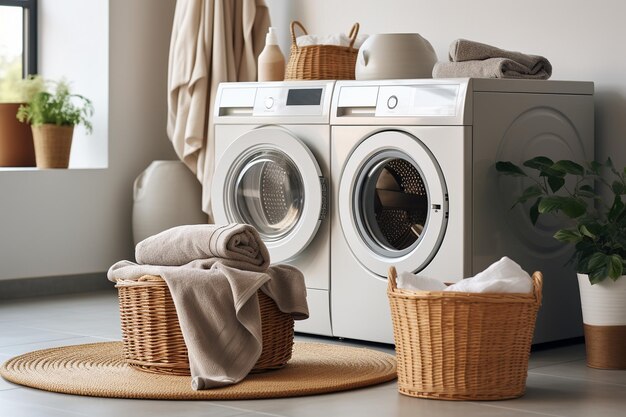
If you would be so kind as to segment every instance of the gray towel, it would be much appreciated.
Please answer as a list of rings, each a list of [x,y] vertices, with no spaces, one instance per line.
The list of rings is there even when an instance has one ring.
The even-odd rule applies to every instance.
[[[250,371],[260,356],[262,349],[261,325],[256,291],[260,289],[274,300],[281,311],[289,313],[297,320],[308,318],[304,277],[296,268],[285,265],[272,266],[263,271],[259,271],[260,266],[269,263],[269,257],[265,257],[259,265],[256,252],[267,253],[265,246],[251,226],[241,225],[216,226],[212,225],[196,225],[173,228],[140,242],[136,249],[137,260],[150,260],[157,265],[136,264],[128,261],[119,261],[108,270],[108,277],[111,281],[136,280],[145,275],[159,275],[165,280],[172,295],[189,355],[193,389],[200,390],[232,384],[241,381]],[[238,261],[216,257],[216,253],[226,254],[230,251],[237,253],[249,253],[250,263],[239,257]],[[247,236],[255,236],[255,242],[248,241],[242,246],[242,232]],[[169,265],[158,265],[161,259]],[[194,260],[194,256],[207,256]],[[225,240],[223,236],[230,236],[230,240]]]
[[[504,78],[549,79],[553,70],[550,63],[545,57],[504,50],[493,46],[463,39],[458,39],[451,44],[449,52],[449,58],[451,62],[438,62],[433,69],[433,78],[455,77]]]

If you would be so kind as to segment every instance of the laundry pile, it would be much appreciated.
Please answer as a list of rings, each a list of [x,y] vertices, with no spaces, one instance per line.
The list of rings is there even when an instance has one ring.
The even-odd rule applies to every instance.
[[[432,74],[433,78],[445,78],[464,77],[487,78],[549,79],[553,70],[550,63],[545,57],[500,49],[490,45],[463,39],[457,39],[451,44],[449,52],[449,62],[439,62],[435,64]]]
[[[521,268],[518,264],[507,257],[503,257],[498,261],[489,266],[487,269],[472,277],[464,279],[447,287],[442,281],[427,277],[423,277],[407,272],[401,272],[398,277],[397,284],[398,288],[407,290],[418,291],[442,291],[459,292],[482,293],[528,293],[532,291],[533,287],[532,279],[528,273]]]
[[[254,366],[262,352],[261,321],[256,293],[259,289],[272,298],[281,311],[292,315],[295,320],[308,319],[305,282],[302,273],[294,267],[283,265],[270,266],[269,253],[258,233],[252,226],[239,224],[222,225],[191,225],[172,228],[139,242],[136,247],[136,263],[121,260],[108,270],[108,279],[114,282],[121,280],[136,280],[145,275],[160,275],[167,284],[176,308],[188,353],[192,379],[192,387],[197,390],[233,384],[242,380]]]

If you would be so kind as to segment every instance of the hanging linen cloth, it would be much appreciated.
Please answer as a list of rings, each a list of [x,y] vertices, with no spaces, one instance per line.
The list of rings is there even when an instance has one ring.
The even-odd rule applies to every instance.
[[[257,73],[257,59],[264,46],[265,35],[270,25],[269,12],[264,0],[178,0],[176,5],[170,46],[168,72],[168,109],[167,134],[178,156],[197,177],[203,187],[202,208],[212,221],[210,190],[214,167],[213,117],[215,96],[219,83],[229,81],[255,81]]]

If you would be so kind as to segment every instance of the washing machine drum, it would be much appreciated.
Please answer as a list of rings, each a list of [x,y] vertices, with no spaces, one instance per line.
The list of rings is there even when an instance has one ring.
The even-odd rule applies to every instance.
[[[399,270],[418,271],[424,268],[435,255],[441,243],[447,223],[447,192],[441,171],[433,156],[418,139],[405,133],[391,131],[378,133],[364,140],[352,153],[347,161],[340,181],[338,203],[341,222],[346,240],[356,258],[369,269],[381,276],[386,276],[389,266],[396,266]]]

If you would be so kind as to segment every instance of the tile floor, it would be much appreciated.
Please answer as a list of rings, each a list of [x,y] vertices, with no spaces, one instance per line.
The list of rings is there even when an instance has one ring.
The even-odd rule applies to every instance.
[[[17,386],[0,378],[0,417],[55,417],[78,416],[152,417],[165,416],[180,417],[203,416],[225,417],[244,416],[290,416],[294,417],[323,416],[435,416],[439,417],[454,416],[509,416],[513,417],[534,416],[624,416],[626,407],[626,371],[603,371],[586,368],[584,360],[584,348],[581,344],[532,352],[526,394],[522,398],[504,401],[482,402],[452,402],[416,399],[397,394],[395,382],[368,388],[340,393],[287,399],[245,401],[160,401],[93,398],[58,394]],[[0,361],[28,351],[58,346],[120,339],[116,294],[110,291],[96,293],[49,297],[0,302]],[[367,345],[374,348],[393,352],[389,346]],[[324,342],[347,343],[336,340],[319,339]],[[310,340],[314,338],[298,336],[302,340]]]

